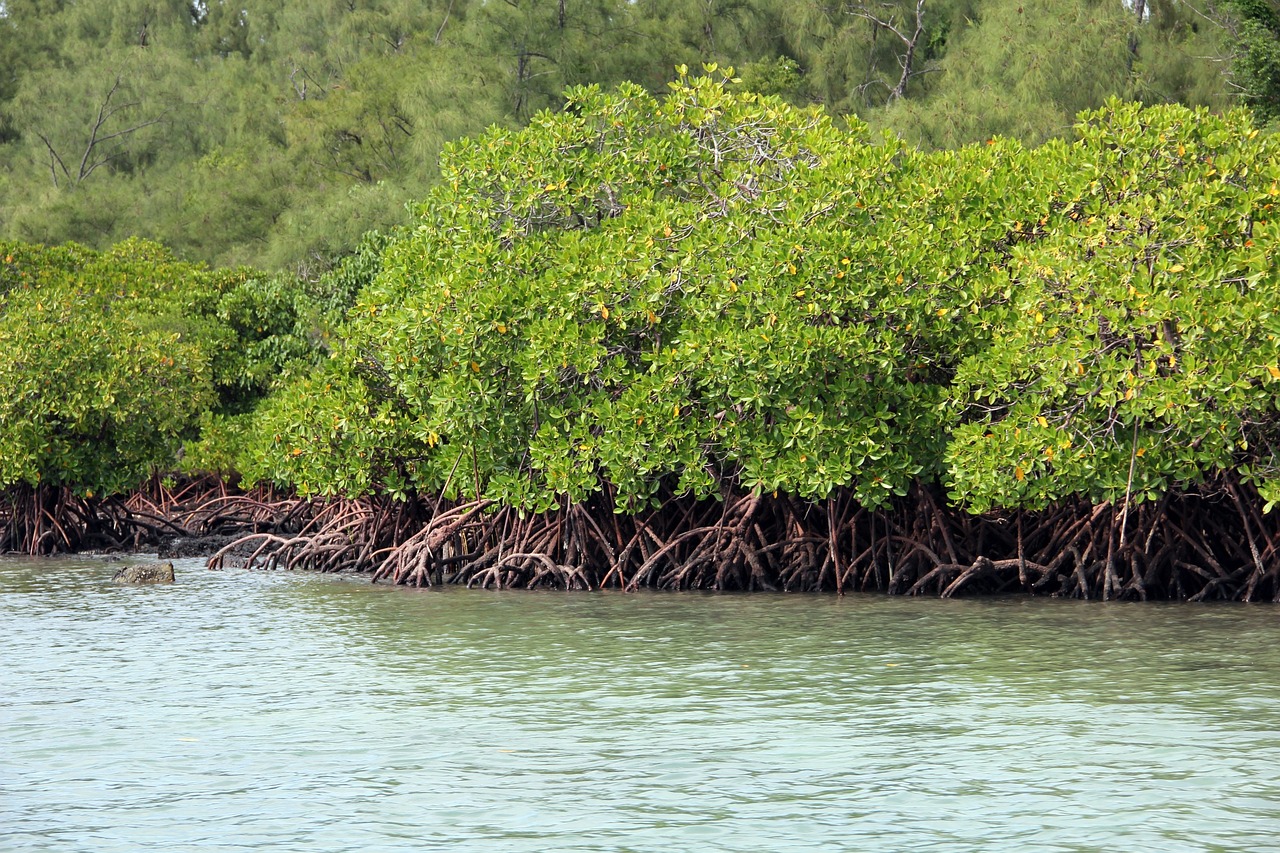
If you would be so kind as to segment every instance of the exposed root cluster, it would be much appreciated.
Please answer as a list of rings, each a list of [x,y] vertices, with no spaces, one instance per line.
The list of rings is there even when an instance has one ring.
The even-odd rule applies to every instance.
[[[1234,482],[1126,510],[1113,504],[1065,503],[1041,513],[1010,512],[976,517],[949,506],[934,489],[921,485],[888,509],[872,512],[841,495],[817,503],[787,497],[729,494],[719,501],[668,500],[660,509],[621,515],[604,496],[536,516],[483,501],[455,504],[369,500],[335,501],[322,506],[298,534],[254,533],[220,551],[210,566],[241,565],[369,573],[373,580],[418,586],[450,583],[492,588],[785,590],[790,591],[879,591],[895,594],[948,596],[1016,592],[1098,599],[1280,600],[1280,520],[1258,512],[1259,500]]]
[[[171,486],[156,480],[124,499],[95,499],[52,488],[10,490],[0,501],[0,549],[35,554],[96,548],[137,549],[173,536],[239,535],[209,559],[211,568],[236,566],[366,573],[374,580],[419,587],[449,583],[488,588],[781,590],[786,591],[880,591],[892,594],[950,596],[1014,592],[1099,599],[1280,600],[1280,513],[1264,516],[1252,488],[1230,480],[1135,507],[1067,501],[1041,513],[1007,512],[975,516],[949,505],[937,489],[921,484],[890,507],[872,512],[841,493],[819,503],[786,496],[727,493],[718,501],[671,497],[658,508],[636,513],[618,512],[607,493],[539,515],[481,500],[300,499],[263,490],[242,494],[211,478]]]
[[[110,508],[95,506],[90,500],[63,489],[43,488],[11,489],[0,506],[0,551],[13,551],[28,554],[40,554],[81,550],[90,546],[91,534],[108,541],[124,543],[130,534],[125,515]]]
[[[315,502],[280,494],[267,487],[242,492],[213,476],[171,483],[156,477],[127,496],[100,498],[53,486],[13,487],[0,494],[0,550],[31,554],[68,553],[89,550],[136,550],[176,538],[199,538],[268,530],[288,534],[298,531],[314,514]]]

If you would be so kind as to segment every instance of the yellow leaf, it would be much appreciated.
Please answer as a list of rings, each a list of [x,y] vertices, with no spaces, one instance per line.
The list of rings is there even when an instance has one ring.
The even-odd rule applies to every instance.
[[[896,278],[896,283],[898,284],[902,284],[904,280],[903,276],[902,274],[898,274]]]
[[[681,408],[679,404],[676,404],[673,408],[673,415],[675,418],[679,418],[681,413]]]
[[[470,364],[470,368],[472,372],[479,373],[480,367],[477,362],[473,361]]]
[[[1014,475],[1016,480],[1021,481],[1025,480],[1025,474],[1023,470],[1020,466],[1016,466],[1014,470]]]
[[[1136,449],[1135,454],[1136,457],[1142,457],[1145,453],[1145,448],[1141,447]]]
[[[1181,264],[1175,264],[1169,268],[1168,273],[1179,273],[1185,270],[1185,266]]]
[[[1037,324],[1043,323],[1044,319],[1042,312],[1038,311],[1035,314],[1035,320]]]
[[[669,225],[664,227],[663,233],[665,237],[671,237],[673,232]]]
[[[1048,423],[1046,418],[1042,416],[1037,417],[1037,423],[1043,428],[1048,428]]]
[[[1280,368],[1273,365],[1267,368],[1270,374],[1274,378],[1280,378]]]
[[[1135,393],[1135,389],[1131,387],[1126,390],[1124,397],[1126,401],[1134,399]]]
[[[600,308],[600,313],[603,319],[607,320],[609,317],[609,311],[607,306],[601,305]]]
[[[942,317],[946,316],[947,312],[945,308],[941,308],[937,309],[937,316]]]
[[[507,328],[505,324],[499,323],[497,329],[500,334],[504,334],[507,332]]]

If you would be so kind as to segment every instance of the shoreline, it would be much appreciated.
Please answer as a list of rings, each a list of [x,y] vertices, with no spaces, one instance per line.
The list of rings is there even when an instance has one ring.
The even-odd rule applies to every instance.
[[[263,489],[245,493],[210,477],[157,496],[154,483],[124,498],[73,502],[78,512],[26,532],[26,541],[49,545],[25,553],[156,553],[160,559],[204,558],[209,568],[236,567],[349,573],[400,586],[458,585],[500,589],[622,589],[862,593],[941,597],[1017,594],[1103,600],[1280,601],[1280,516],[1264,515],[1242,485],[1229,483],[1130,507],[1067,501],[1042,512],[1010,511],[974,515],[948,504],[939,489],[920,483],[884,510],[866,510],[839,494],[825,501],[734,493],[702,501],[673,495],[644,513],[620,513],[601,498],[535,515],[487,501],[458,502],[420,497],[398,502],[386,498],[310,499]],[[10,552],[19,521],[12,498],[0,523]]]

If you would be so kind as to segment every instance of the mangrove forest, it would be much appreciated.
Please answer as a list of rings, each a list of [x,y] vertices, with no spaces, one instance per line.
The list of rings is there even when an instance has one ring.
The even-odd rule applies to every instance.
[[[361,572],[398,584],[568,588],[880,591],[936,595],[1017,591],[1088,598],[1280,599],[1280,476],[1280,274],[1274,261],[1280,181],[1277,141],[1249,112],[1113,101],[1080,116],[1071,136],[1029,144],[1002,135],[940,151],[743,86],[732,70],[709,64],[696,74],[682,67],[664,95],[630,84],[570,88],[562,108],[445,145],[435,185],[401,225],[371,234],[327,272],[315,278],[187,263],[157,244],[132,239],[107,250],[0,243],[0,470],[4,548],[29,552],[144,546],[173,536],[224,535],[211,563]]]

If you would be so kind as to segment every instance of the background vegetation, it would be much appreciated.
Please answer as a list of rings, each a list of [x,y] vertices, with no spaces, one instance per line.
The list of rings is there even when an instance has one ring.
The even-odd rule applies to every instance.
[[[447,141],[496,125],[516,129],[542,109],[559,107],[567,85],[632,81],[653,94],[663,91],[677,64],[732,63],[750,88],[892,130],[912,145],[951,147],[1001,134],[1029,143],[1068,136],[1078,110],[1100,106],[1107,96],[1214,108],[1245,102],[1265,121],[1280,113],[1280,31],[1275,0],[895,0],[885,3],[758,0],[517,0],[317,0],[205,0],[8,0],[0,5],[0,237],[50,244],[74,241],[100,250],[134,235],[160,242],[184,260],[300,271],[312,278],[354,247],[364,231],[403,222],[405,206],[438,180],[438,155]]]

